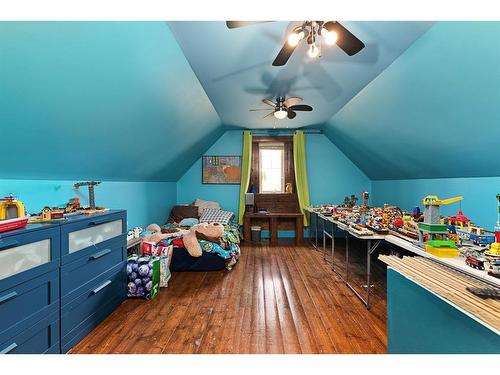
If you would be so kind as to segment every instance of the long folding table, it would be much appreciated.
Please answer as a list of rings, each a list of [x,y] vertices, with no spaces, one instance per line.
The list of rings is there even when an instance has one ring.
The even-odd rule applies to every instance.
[[[426,257],[477,279],[488,283],[496,287],[500,287],[500,279],[490,276],[486,272],[474,269],[466,265],[463,259],[459,257],[453,258],[439,258],[426,252],[423,249],[409,241],[393,235],[383,235],[374,233],[373,235],[361,235],[345,224],[335,220],[330,216],[326,216],[312,209],[307,210],[315,216],[315,248],[319,251],[317,234],[320,221],[322,222],[323,252],[323,259],[327,260],[326,238],[331,238],[331,269],[339,275],[345,283],[364,304],[369,309],[371,305],[370,300],[372,292],[371,277],[371,258],[373,254],[377,249],[382,241],[392,244],[411,252],[416,255]],[[349,279],[349,237],[353,237],[366,242],[366,286],[366,296],[364,296],[354,288]],[[339,267],[335,263],[335,249],[336,235],[339,230],[345,233],[346,260],[345,269],[345,274],[343,275],[338,271]]]
[[[371,282],[371,257],[385,237],[384,235],[375,234],[371,235],[361,235],[357,233],[351,228],[345,224],[337,221],[331,217],[316,213],[316,218],[323,221],[323,257],[325,261],[327,259],[326,240],[327,237],[331,239],[331,269],[341,277],[345,283],[353,292],[365,305],[370,310],[370,296],[372,287]],[[367,261],[366,264],[366,297],[362,296],[360,292],[358,292],[349,280],[349,237],[351,236],[366,242]],[[343,275],[336,269],[335,262],[335,239],[338,229],[345,233],[346,254],[345,269],[345,274]],[[327,230],[331,227],[331,231]]]

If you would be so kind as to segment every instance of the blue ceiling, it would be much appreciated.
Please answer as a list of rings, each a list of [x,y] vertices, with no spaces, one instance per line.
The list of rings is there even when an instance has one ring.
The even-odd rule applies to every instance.
[[[381,74],[369,84],[325,125],[325,134],[372,179],[391,179],[488,176],[500,176],[500,22],[438,22]]]
[[[349,57],[336,46],[323,48],[322,59],[310,61],[306,53],[306,45],[297,48],[288,63],[282,67],[273,67],[271,64],[283,44],[290,29],[301,22],[273,22],[229,30],[223,22],[168,22],[174,35],[225,126],[231,127],[256,128],[322,126],[363,88],[379,74],[431,26],[432,22],[341,22],[345,26],[366,44],[365,48],[355,56]],[[295,119],[278,121],[273,117],[262,119],[267,112],[249,112],[249,109],[266,108],[260,101],[265,98],[274,98],[279,95],[298,96],[304,98],[304,103],[313,106],[313,112],[300,112]]]
[[[367,48],[350,58],[337,47],[326,47],[320,60],[308,61],[304,48],[297,49],[285,67],[270,66],[294,23],[274,22],[230,30],[221,22],[0,22],[0,161],[0,178],[31,179],[93,179],[139,181],[176,181],[227,128],[322,127],[329,138],[372,179],[386,179],[500,175],[500,155],[498,149],[500,111],[500,22],[342,22],[365,43]],[[260,100],[278,95],[301,96],[315,111],[299,113],[294,120],[262,119],[263,112],[248,112],[252,108],[266,108]]]
[[[176,181],[224,131],[218,116],[165,22],[0,22],[0,155],[0,178],[35,179],[95,179],[141,181]]]

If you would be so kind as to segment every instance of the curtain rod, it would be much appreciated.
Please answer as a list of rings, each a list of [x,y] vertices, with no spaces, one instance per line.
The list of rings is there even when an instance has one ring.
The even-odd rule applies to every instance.
[[[306,134],[323,134],[323,130],[319,129],[308,129],[310,130],[302,129],[248,129],[253,133],[251,134],[257,135],[261,134],[266,135],[270,134],[291,135],[297,130],[301,130]]]

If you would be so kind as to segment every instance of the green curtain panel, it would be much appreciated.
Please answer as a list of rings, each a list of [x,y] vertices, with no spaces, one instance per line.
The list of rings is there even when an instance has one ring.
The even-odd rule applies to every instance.
[[[304,226],[309,226],[309,218],[305,210],[305,208],[310,206],[309,190],[308,185],[307,171],[306,160],[305,139],[303,131],[295,131],[293,137],[293,154],[295,173],[296,188],[300,211],[304,214]]]
[[[241,226],[243,223],[243,219],[245,211],[245,194],[247,193],[249,185],[251,172],[252,148],[252,133],[249,131],[243,131],[243,149],[242,154],[241,175],[240,190],[239,203],[238,222]]]

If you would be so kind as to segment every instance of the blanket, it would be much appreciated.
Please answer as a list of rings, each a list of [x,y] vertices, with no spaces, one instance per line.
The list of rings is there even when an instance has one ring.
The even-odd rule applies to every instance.
[[[225,226],[223,235],[219,242],[210,241],[206,239],[198,239],[202,251],[209,253],[213,253],[225,260],[230,267],[236,263],[240,255],[240,247],[239,249],[240,237],[239,226],[233,222]],[[185,232],[186,227],[180,227],[178,224],[170,223],[165,225],[162,231],[170,233],[170,237],[161,241],[166,245],[172,245],[175,247],[183,247],[182,237]]]

